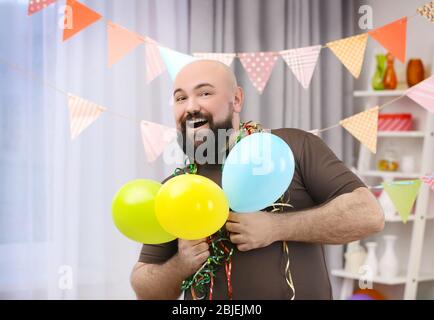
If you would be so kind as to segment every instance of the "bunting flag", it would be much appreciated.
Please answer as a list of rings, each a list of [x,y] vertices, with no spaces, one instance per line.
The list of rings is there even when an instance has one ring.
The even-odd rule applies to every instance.
[[[240,60],[255,88],[258,90],[261,95],[269,79],[274,66],[276,61],[278,57],[274,52],[257,52],[253,53],[243,53],[237,54]]]
[[[386,49],[394,56],[398,59],[403,63],[405,63],[406,57],[406,44],[407,22],[407,17],[405,17],[377,29],[375,29],[369,32],[369,35],[382,45]]]
[[[327,46],[353,75],[353,77],[358,78],[360,75],[364,59],[367,43],[368,37],[367,33],[359,35],[334,41],[327,43]]]
[[[70,120],[70,126],[71,140],[73,140],[78,136],[100,116],[100,114],[107,109],[92,102],[86,100],[80,97],[68,93],[68,101]]]
[[[294,49],[290,50],[280,51],[279,53],[282,57],[297,79],[303,87],[303,88],[308,89],[311,81],[311,79],[317,63],[322,46],[318,45],[319,46],[314,46]]]
[[[419,192],[421,184],[421,180],[413,180],[409,181],[400,181],[399,183],[391,182],[383,182],[384,189],[394,205],[403,222],[405,223],[407,222],[415,201]]]
[[[96,12],[79,2],[75,0],[67,0],[65,8],[65,21],[63,33],[63,41],[67,40],[85,28],[102,18],[102,16]],[[68,19],[72,19],[72,21],[67,21]],[[67,14],[70,13],[70,16]]]
[[[160,51],[157,45],[157,42],[147,36],[146,39],[146,81],[148,84],[166,70],[166,67],[164,62],[160,55]]]
[[[430,21],[434,23],[434,1],[430,1],[432,2],[425,4],[427,5],[422,6],[417,9],[417,13]]]
[[[46,8],[49,5],[57,1],[55,0],[29,0],[28,7],[28,15],[32,15],[34,13]]]
[[[377,144],[378,116],[379,112],[379,107],[377,106],[340,121],[340,125],[344,127],[344,128],[364,145],[373,153],[376,154]]]
[[[160,124],[147,121],[141,121],[141,129],[142,139],[146,155],[148,161],[151,162],[155,161],[163,152],[165,147],[175,139],[177,135],[176,129],[165,126]]]
[[[434,191],[434,173],[430,174],[428,174],[421,178],[422,181],[426,184]]]
[[[144,42],[144,38],[138,34],[137,34],[126,29],[121,26],[110,21],[107,23],[108,45],[108,50],[109,54],[108,63],[110,67],[122,58],[126,54],[131,51]]]
[[[423,107],[430,112],[434,114],[434,76],[431,77],[414,86],[407,90],[406,95],[414,101]]]
[[[161,56],[165,63],[168,71],[172,80],[176,78],[177,73],[186,65],[198,59],[192,56],[181,53],[162,46],[158,46]]]
[[[234,53],[193,53],[193,57],[194,56],[200,59],[212,60],[216,60],[221,62],[227,65],[227,66],[231,66],[232,63],[237,54]]]

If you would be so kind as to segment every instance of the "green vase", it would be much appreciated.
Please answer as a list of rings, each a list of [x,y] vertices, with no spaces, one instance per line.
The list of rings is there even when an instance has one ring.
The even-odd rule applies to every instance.
[[[376,63],[377,63],[376,67],[376,71],[372,79],[371,83],[374,90],[384,90],[383,80],[386,67],[386,62],[387,60],[386,55],[382,54],[378,54],[377,56],[376,54]]]

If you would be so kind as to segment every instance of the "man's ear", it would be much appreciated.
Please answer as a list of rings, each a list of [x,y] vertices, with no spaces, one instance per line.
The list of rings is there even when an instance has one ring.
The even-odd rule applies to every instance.
[[[243,106],[244,98],[244,93],[242,88],[241,87],[237,87],[235,91],[235,94],[233,104],[234,112],[238,113],[242,113],[241,112]]]

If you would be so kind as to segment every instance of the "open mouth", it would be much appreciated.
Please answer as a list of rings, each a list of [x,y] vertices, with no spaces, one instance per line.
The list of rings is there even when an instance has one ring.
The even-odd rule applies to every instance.
[[[191,120],[187,121],[187,123],[188,127],[193,128],[199,128],[207,124],[209,122],[205,119],[193,119],[195,120]]]

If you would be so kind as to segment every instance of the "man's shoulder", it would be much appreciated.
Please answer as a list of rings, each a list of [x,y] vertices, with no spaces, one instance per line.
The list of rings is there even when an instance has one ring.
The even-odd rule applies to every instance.
[[[300,129],[292,128],[280,128],[276,129],[272,129],[271,132],[272,133],[278,136],[284,140],[286,142],[293,148],[297,149],[301,149],[306,139],[319,139],[317,136],[309,132]]]

